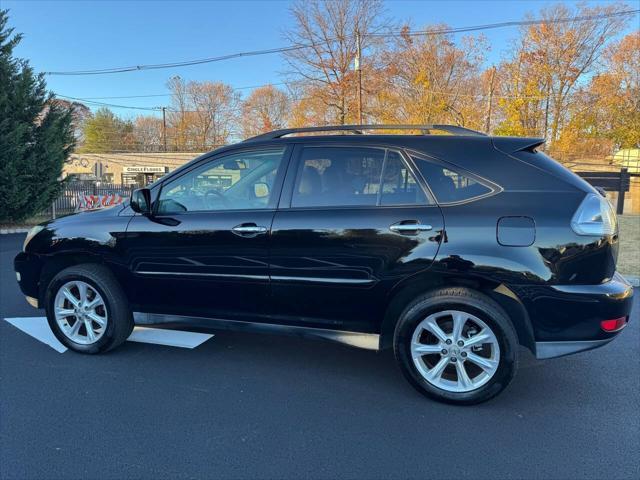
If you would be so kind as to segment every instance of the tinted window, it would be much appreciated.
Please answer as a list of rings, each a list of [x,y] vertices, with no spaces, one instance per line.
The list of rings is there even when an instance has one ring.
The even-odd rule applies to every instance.
[[[163,186],[159,201],[158,213],[170,214],[199,211],[221,210],[259,209],[268,207],[275,181],[275,177],[285,149],[273,149],[232,154],[222,157],[193,170]]]
[[[303,149],[297,178],[291,205],[295,207],[319,206],[349,206],[376,205],[378,194],[385,150],[380,149],[353,147],[308,147]]]
[[[493,191],[489,187],[469,177],[441,165],[418,156],[413,156],[416,165],[427,182],[438,202],[443,203],[449,203],[463,201],[484,195]]]
[[[309,147],[302,149],[301,164],[292,200],[292,206],[297,207],[324,206],[356,206],[424,204],[428,203],[426,195],[406,165],[401,155],[396,151],[373,148],[351,147]]]
[[[410,172],[400,154],[394,151],[388,151],[386,161],[384,167],[381,198],[380,205],[387,205],[427,204],[427,199],[422,189],[418,184],[413,174]]]

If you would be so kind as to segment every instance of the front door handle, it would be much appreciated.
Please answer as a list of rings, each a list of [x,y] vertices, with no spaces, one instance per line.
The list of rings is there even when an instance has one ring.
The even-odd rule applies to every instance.
[[[413,223],[409,223],[406,221],[402,222],[399,222],[391,225],[389,228],[392,232],[398,233],[406,235],[415,235],[421,232],[428,231],[432,230],[433,227],[430,225],[418,223],[417,221],[410,221]]]
[[[240,236],[251,237],[267,233],[268,228],[263,226],[258,226],[255,224],[242,224],[236,226],[232,228],[232,232]]]

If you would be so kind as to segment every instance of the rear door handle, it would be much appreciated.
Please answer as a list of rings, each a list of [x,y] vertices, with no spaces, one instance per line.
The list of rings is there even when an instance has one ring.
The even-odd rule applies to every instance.
[[[268,228],[263,226],[258,226],[255,224],[242,224],[236,226],[232,228],[232,232],[237,235],[247,237],[251,237],[267,233]]]
[[[417,221],[411,221],[414,223],[407,223],[407,221],[399,222],[391,225],[389,228],[392,232],[408,235],[415,235],[421,232],[427,231],[431,231],[433,227],[430,225],[418,223]]]

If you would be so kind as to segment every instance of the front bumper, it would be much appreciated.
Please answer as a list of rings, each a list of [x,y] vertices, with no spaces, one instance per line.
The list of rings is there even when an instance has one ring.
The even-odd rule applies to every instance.
[[[14,258],[14,269],[16,273],[16,278],[20,289],[27,299],[28,303],[36,308],[39,308],[39,283],[42,266],[41,260],[36,254],[21,252]]]
[[[623,317],[629,320],[633,301],[633,287],[617,272],[610,281],[597,285],[560,285],[527,287],[520,292],[522,301],[529,313],[536,341],[536,357],[542,359],[557,357],[600,347],[613,340],[620,332],[606,332],[601,327],[601,321]]]

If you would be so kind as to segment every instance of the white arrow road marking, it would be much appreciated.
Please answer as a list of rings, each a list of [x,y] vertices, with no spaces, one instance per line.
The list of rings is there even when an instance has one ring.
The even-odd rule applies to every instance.
[[[137,326],[129,337],[127,341],[155,344],[193,349],[213,337],[213,335],[194,332],[174,330],[161,329]]]
[[[62,343],[60,343],[51,330],[45,317],[24,317],[22,318],[6,318],[5,320],[20,330],[43,343],[48,345],[60,353],[64,353],[67,349]]]
[[[146,327],[135,327],[128,340],[129,341],[193,349],[213,337],[213,335],[194,332],[161,329]],[[48,345],[60,353],[64,353],[67,349],[63,344],[59,342],[51,330],[47,321],[46,317],[22,317],[4,319],[15,327],[39,341]]]

